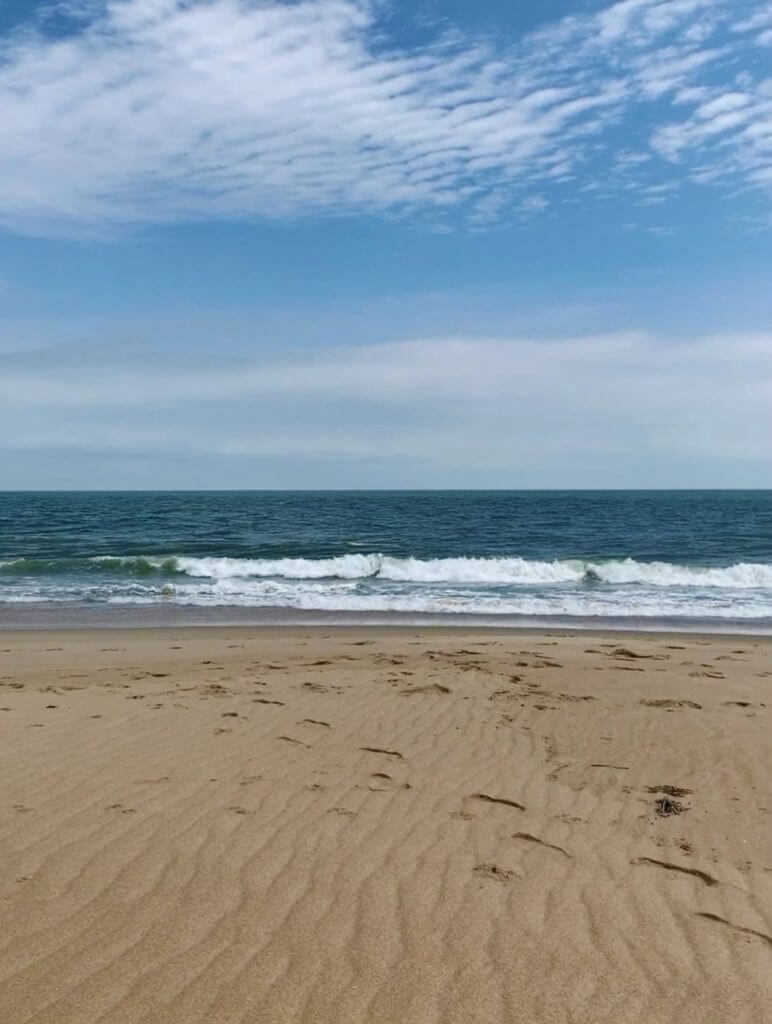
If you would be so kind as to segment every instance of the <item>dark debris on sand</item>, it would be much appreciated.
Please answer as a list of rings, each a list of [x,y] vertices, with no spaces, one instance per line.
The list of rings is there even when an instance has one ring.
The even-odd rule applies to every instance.
[[[655,802],[655,810],[658,815],[662,817],[666,817],[681,814],[687,811],[688,807],[677,800],[673,799],[668,796],[663,796]]]

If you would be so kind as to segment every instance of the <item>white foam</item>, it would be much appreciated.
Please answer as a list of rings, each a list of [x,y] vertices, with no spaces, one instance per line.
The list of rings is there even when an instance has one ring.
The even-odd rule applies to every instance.
[[[738,563],[725,567],[709,567],[687,566],[661,562],[647,563],[626,559],[622,561],[611,561],[603,563],[588,563],[588,567],[603,581],[616,584],[641,583],[663,587],[685,587],[747,589],[757,589],[772,588],[772,565],[761,563]]]
[[[772,588],[772,563],[739,563],[725,567],[689,566],[663,562],[640,562],[632,559],[601,561],[565,560],[529,560],[518,557],[496,558],[455,558],[433,559],[399,558],[373,553],[369,554],[351,554],[325,559],[256,559],[176,557],[173,561],[177,570],[192,577],[216,579],[243,578],[275,578],[301,580],[324,579],[372,579],[409,583],[455,583],[499,585],[538,585],[581,582],[587,578],[611,584],[645,584],[658,587],[683,587],[749,589]],[[160,568],[170,560],[148,559]]]
[[[604,594],[587,589],[536,593],[456,592],[402,588],[364,592],[354,582],[288,581],[261,580],[239,581],[232,579],[185,584],[174,588],[170,599],[180,605],[299,609],[309,611],[383,612],[543,616],[671,618],[772,619],[772,605],[768,599],[754,600],[718,591],[707,594],[690,592],[673,593],[656,589],[611,590]],[[147,591],[141,595],[136,591],[130,600],[149,601]],[[125,598],[117,595],[111,600],[120,604]]]
[[[527,560],[520,558],[454,558],[430,560],[383,558],[377,578],[399,582],[510,584],[536,584],[574,582],[581,580],[584,570],[581,562]]]
[[[321,579],[326,578],[359,579],[374,576],[379,570],[382,555],[367,555],[351,554],[327,559],[313,559],[291,558],[274,560],[266,559],[254,559],[176,557],[175,562],[178,570],[191,576],[220,579],[257,577],[262,578],[275,577],[289,579]],[[159,567],[164,560],[158,560]]]
[[[740,563],[725,567],[687,566],[663,562],[641,562],[631,559],[601,561],[524,559],[520,557],[421,559],[370,553],[318,559],[252,559],[175,556],[124,556],[119,560],[159,570],[138,580],[134,574],[42,575],[6,575],[0,587],[0,602],[23,603],[38,601],[125,604],[151,604],[160,602],[205,607],[287,608],[305,611],[462,614],[660,619],[772,620],[772,564]]]

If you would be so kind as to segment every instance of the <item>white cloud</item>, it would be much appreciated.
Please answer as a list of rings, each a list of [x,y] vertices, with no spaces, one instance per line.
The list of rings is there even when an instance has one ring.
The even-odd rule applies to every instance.
[[[742,181],[765,187],[772,181],[772,77],[746,93],[713,89],[707,98],[703,98],[690,117],[661,126],[654,134],[652,141],[653,147],[669,160],[680,161],[698,156],[700,160],[692,165],[692,175],[696,180],[713,181]]]
[[[404,460],[406,486],[413,465],[431,468],[434,478],[462,484],[480,469],[492,483],[512,483],[512,474],[528,467],[536,484],[575,478],[583,459],[602,462],[607,485],[620,465],[630,482],[652,481],[649,467],[657,465],[661,484],[676,465],[693,474],[683,484],[732,482],[750,465],[760,485],[772,482],[768,437],[772,436],[772,338],[768,335],[734,335],[679,341],[631,333],[555,340],[439,338],[360,347],[295,351],[219,366],[215,357],[181,368],[172,361],[143,357],[68,354],[65,349],[0,358],[0,447],[7,456],[27,452],[45,455],[52,460],[95,451],[143,460],[195,456],[201,472],[224,456],[325,457],[340,470],[339,481],[351,459]],[[697,475],[709,466],[713,476]]]
[[[637,81],[646,98],[656,99],[668,93],[673,93],[682,89],[683,85],[693,73],[714,61],[721,55],[718,49],[704,49],[685,54],[680,47],[673,46],[661,49],[653,58],[649,55],[644,59],[638,61]]]
[[[570,180],[604,148],[615,148],[610,133],[625,117],[649,119],[646,105],[679,92],[682,106],[697,105],[704,95],[687,98],[702,74],[741,49],[764,22],[766,4],[748,4],[751,16],[716,43],[717,30],[732,23],[731,0],[628,0],[561,20],[506,47],[453,32],[417,49],[383,39],[376,0],[265,0],[116,0],[73,2],[56,6],[80,17],[69,34],[59,38],[34,25],[0,40],[0,224],[19,232],[102,231],[116,226],[210,217],[233,218],[288,216],[311,212],[439,210],[465,206],[484,211],[490,194],[509,196],[514,216],[525,197]],[[686,108],[675,125],[655,133],[656,150],[671,159],[699,153],[707,135],[693,131],[694,112]],[[763,185],[765,170],[732,153],[726,165]],[[726,134],[737,151],[746,143]]]
[[[743,33],[748,32],[752,33],[759,29],[762,30],[757,38],[765,45],[766,41],[763,37],[767,34],[767,30],[772,28],[772,2],[768,2],[759,4],[755,10],[747,17],[742,19],[734,24],[733,31]]]

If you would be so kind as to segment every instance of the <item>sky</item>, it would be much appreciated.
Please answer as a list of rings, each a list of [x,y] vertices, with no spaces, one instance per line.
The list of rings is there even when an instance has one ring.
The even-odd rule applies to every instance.
[[[772,487],[772,2],[766,0],[325,0],[0,0],[0,488],[393,488]]]

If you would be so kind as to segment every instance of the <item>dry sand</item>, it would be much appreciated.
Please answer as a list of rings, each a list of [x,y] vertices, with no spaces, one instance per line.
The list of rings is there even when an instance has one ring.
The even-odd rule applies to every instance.
[[[296,1024],[505,1024],[758,1023],[769,1019],[772,982],[772,875],[769,716],[772,699],[772,647],[767,639],[437,630],[196,629],[0,632],[0,1020],[5,1024]]]

